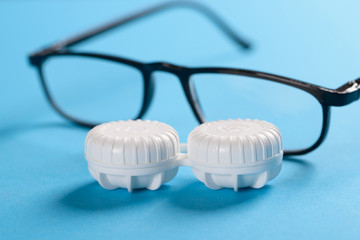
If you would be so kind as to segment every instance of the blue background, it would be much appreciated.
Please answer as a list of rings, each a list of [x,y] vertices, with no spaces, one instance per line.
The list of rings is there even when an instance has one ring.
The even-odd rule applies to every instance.
[[[154,1],[0,1],[0,80],[0,239],[110,239],[143,238],[200,239],[211,238],[303,239],[307,238],[360,239],[360,127],[360,102],[341,108],[333,108],[329,135],[324,144],[313,153],[285,161],[280,175],[261,190],[244,189],[238,192],[227,190],[214,191],[207,188],[192,175],[191,169],[182,168],[175,179],[156,191],[139,191],[129,194],[126,190],[108,191],[101,188],[89,175],[83,153],[83,145],[87,130],[73,125],[56,114],[45,100],[36,72],[29,66],[26,57],[31,51],[75,33],[141,8],[152,5]],[[254,51],[241,52],[204,18],[193,11],[182,9],[170,11],[144,21],[129,25],[110,36],[89,43],[84,48],[125,56],[144,61],[167,61],[188,66],[222,66],[248,68],[288,76],[332,88],[337,87],[360,76],[360,54],[359,1],[281,1],[206,1],[208,5],[218,12],[231,25],[254,43]],[[155,99],[145,119],[167,122],[179,132],[182,142],[197,123],[184,97],[178,81],[168,81],[175,76],[157,72]]]

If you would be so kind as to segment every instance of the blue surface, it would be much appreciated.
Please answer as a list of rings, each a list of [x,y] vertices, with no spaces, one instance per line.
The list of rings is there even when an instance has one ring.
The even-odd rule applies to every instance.
[[[1,53],[0,77],[1,81],[0,96],[0,239],[125,239],[129,238],[156,239],[230,239],[321,239],[360,239],[360,127],[360,102],[341,108],[334,108],[328,137],[325,143],[313,153],[285,161],[281,174],[261,190],[246,189],[236,193],[231,190],[212,191],[195,179],[190,169],[182,168],[175,179],[157,191],[139,191],[129,194],[126,190],[108,191],[101,188],[89,175],[83,153],[83,145],[87,130],[73,125],[57,115],[46,102],[36,72],[28,65],[26,57],[31,51],[51,42],[153,3],[149,1],[51,1],[1,1],[0,5]],[[287,76],[334,88],[360,76],[360,34],[358,10],[360,6],[359,1],[305,1],[293,2],[283,0],[262,2],[228,1],[207,3],[255,44],[254,50],[246,53],[239,51],[201,16],[189,10],[174,10],[136,24],[129,25],[113,35],[87,44],[84,48],[126,56],[145,61],[163,60],[188,66],[225,66],[255,69]],[[166,122],[178,130],[182,141],[197,123],[174,76],[157,72],[155,98],[146,118]]]

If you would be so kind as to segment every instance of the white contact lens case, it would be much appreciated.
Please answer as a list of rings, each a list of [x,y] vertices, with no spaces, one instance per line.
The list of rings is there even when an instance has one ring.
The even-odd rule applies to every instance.
[[[85,155],[90,173],[99,183],[103,187],[107,189],[127,188],[130,193],[133,189],[144,188],[156,190],[163,184],[174,178],[180,166],[191,166],[195,176],[208,187],[212,189],[233,188],[236,192],[238,188],[246,187],[261,188],[269,181],[277,176],[281,170],[283,153],[281,135],[279,131],[273,124],[263,121],[245,119],[247,120],[236,119],[238,120],[225,120],[205,123],[195,128],[189,135],[187,144],[188,154],[180,153],[180,146],[178,134],[170,125],[154,121],[131,120],[105,123],[97,126],[90,130],[85,140]]]

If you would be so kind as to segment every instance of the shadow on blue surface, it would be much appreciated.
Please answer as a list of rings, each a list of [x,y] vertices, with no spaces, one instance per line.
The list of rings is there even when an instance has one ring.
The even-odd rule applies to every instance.
[[[260,189],[245,188],[235,192],[231,189],[224,189],[217,191],[209,189],[202,183],[198,181],[194,178],[193,180],[184,182],[181,187],[164,185],[156,191],[142,190],[137,190],[132,193],[128,193],[126,189],[120,189],[111,191],[103,189],[97,182],[88,183],[72,190],[67,194],[58,200],[61,204],[69,208],[86,210],[87,211],[97,211],[110,209],[127,208],[133,207],[141,203],[156,201],[165,201],[170,207],[185,209],[185,210],[202,212],[211,211],[237,206],[246,205],[259,199],[264,199],[271,192],[276,189],[269,184]],[[282,178],[287,182],[287,187],[299,189],[306,186],[314,173],[312,163],[298,158],[285,158],[286,163],[291,163],[296,165],[291,174]]]
[[[289,182],[290,180],[291,184],[287,187],[299,188],[308,184],[311,180],[314,175],[315,171],[315,168],[313,163],[309,160],[301,158],[295,157],[285,157],[283,160],[283,168],[290,164],[293,169],[288,169],[287,175],[286,178],[282,178],[283,180]]]
[[[313,167],[310,161],[306,160],[296,157],[288,156],[290,157],[285,157],[282,159],[286,162],[288,162],[296,164],[300,166],[305,169],[309,169]]]
[[[271,191],[271,186],[267,185],[260,189],[254,189],[250,188],[240,189],[237,193],[232,189],[223,189],[219,191],[215,191],[207,188],[200,182],[195,182],[188,185],[183,188],[175,193],[173,195],[170,199],[170,203],[176,207],[182,208],[187,210],[203,212],[216,210],[231,207],[235,205],[243,205],[250,201],[254,201],[260,197],[264,197],[267,193]]]
[[[121,189],[109,191],[104,189],[96,182],[91,182],[72,190],[66,195],[60,199],[60,203],[70,208],[81,209],[83,210],[96,211],[124,207],[128,207],[132,205],[138,204],[140,202],[150,201],[154,197],[152,193],[155,193],[145,190],[137,190],[130,194],[126,189]],[[169,187],[165,185],[155,192],[160,196]]]
[[[160,200],[165,198],[170,205],[176,208],[181,208],[194,211],[214,211],[214,210],[241,204],[248,201],[254,200],[271,190],[271,186],[266,186],[261,189],[243,189],[236,193],[231,189],[224,189],[220,191],[216,191],[206,188],[201,182],[194,180],[195,182],[188,184],[183,188],[176,190],[169,186],[165,185],[156,191],[143,190],[139,190],[129,193],[125,189],[121,189],[110,191],[101,188],[97,182],[88,183],[75,189],[60,199],[60,203],[67,207],[72,208],[93,211],[122,208],[123,207],[130,207],[141,203]]]
[[[252,203],[261,199],[265,199],[272,192],[276,190],[270,183],[259,189],[248,188],[240,189],[236,193],[231,189],[224,189],[216,191],[206,188],[201,182],[197,181],[195,183],[188,184],[181,189],[173,193],[172,197],[170,199],[171,204],[177,207],[189,210],[202,212],[207,211],[213,211],[219,209],[228,208],[234,206],[247,206]],[[284,158],[286,164],[290,163],[292,168],[293,168],[291,174],[284,177],[279,176],[278,182],[281,178],[287,182],[287,186],[296,189],[300,189],[308,184],[314,172],[313,165],[308,161],[299,158],[291,157]],[[282,188],[281,184],[276,184],[277,187]]]

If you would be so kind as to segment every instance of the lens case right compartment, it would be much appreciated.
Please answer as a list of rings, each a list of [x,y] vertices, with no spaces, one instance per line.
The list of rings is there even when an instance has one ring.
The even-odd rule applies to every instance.
[[[210,122],[200,125],[191,132],[188,138],[188,156],[195,176],[207,186],[212,189],[233,188],[236,192],[238,188],[247,187],[260,188],[279,174],[282,165],[283,149],[280,131],[272,124],[264,121],[246,119],[246,120],[236,119],[238,120],[222,120],[215,122]]]

